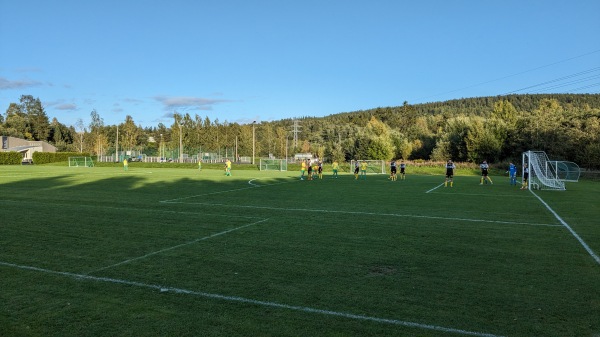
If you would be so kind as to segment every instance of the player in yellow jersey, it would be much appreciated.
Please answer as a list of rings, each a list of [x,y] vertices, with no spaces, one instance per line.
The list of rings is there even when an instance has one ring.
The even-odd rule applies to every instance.
[[[363,160],[360,165],[361,175],[361,177],[364,179],[362,180],[366,180],[366,173],[368,166],[367,162]]]
[[[128,161],[126,157],[123,161],[123,165],[124,171],[128,171]]]
[[[337,179],[338,178],[338,174],[339,164],[335,159],[334,162],[332,164],[333,177]]]
[[[227,176],[231,176],[231,166],[232,164],[230,160],[228,159],[226,159],[225,166],[225,175]]]
[[[301,175],[300,180],[303,180],[304,175],[306,171],[306,161],[304,160],[302,160],[301,165]]]

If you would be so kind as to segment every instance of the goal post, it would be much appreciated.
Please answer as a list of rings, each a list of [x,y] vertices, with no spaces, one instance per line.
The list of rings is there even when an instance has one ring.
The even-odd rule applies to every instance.
[[[69,167],[94,167],[94,165],[93,161],[91,157],[86,157],[83,156],[79,157],[69,157],[68,159],[69,163]]]
[[[565,182],[559,178],[556,168],[549,159],[545,152],[541,151],[528,151],[523,153],[522,158],[522,167],[528,169],[529,175],[527,183],[529,189],[561,190],[565,190]]]
[[[357,162],[360,168],[360,165],[363,161],[367,163],[367,173],[376,174],[386,174],[386,162],[383,160],[351,160],[350,163],[350,172],[354,172],[354,169]]]
[[[259,166],[260,171],[287,171],[287,160],[285,159],[262,159],[261,157],[260,161]]]

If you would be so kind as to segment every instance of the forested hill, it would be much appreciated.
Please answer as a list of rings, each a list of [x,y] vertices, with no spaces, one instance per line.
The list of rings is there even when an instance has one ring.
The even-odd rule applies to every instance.
[[[410,112],[416,115],[442,115],[448,117],[460,115],[489,117],[493,111],[497,101],[508,101],[517,111],[530,112],[538,109],[542,101],[550,99],[555,100],[563,107],[577,110],[588,109],[600,109],[600,94],[526,94],[518,95],[514,95],[465,98],[436,102],[426,103],[411,105],[406,101],[403,106],[391,107],[380,107],[367,110],[363,110],[334,114],[324,117],[326,119],[353,121],[364,124],[373,116],[383,121],[395,120],[390,116],[395,114],[405,112],[409,109],[414,110]]]
[[[334,114],[324,117],[308,117],[298,120],[302,127],[299,139],[303,141],[302,148],[327,158],[353,159],[358,158],[387,159],[393,158],[447,160],[477,162],[484,160],[499,162],[519,159],[521,153],[528,150],[544,150],[554,159],[574,161],[586,168],[600,168],[600,94],[537,94],[533,95],[515,95],[458,99],[448,101],[411,105],[407,102],[398,107],[382,107],[366,110]],[[281,126],[290,129],[291,119],[271,123],[274,127]]]

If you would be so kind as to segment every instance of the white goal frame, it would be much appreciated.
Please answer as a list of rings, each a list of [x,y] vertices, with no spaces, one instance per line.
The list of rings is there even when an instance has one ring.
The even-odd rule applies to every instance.
[[[285,159],[265,159],[261,158],[259,164],[259,170],[262,171],[287,171],[287,160]]]
[[[80,156],[82,157],[68,157],[69,167],[94,167],[94,163],[91,157]]]
[[[541,151],[528,151],[523,153],[522,158],[522,168],[528,168],[529,176],[527,183],[530,190],[533,189],[555,190],[564,191],[565,189],[565,183],[559,177],[556,170],[556,167],[551,164],[551,162],[545,152]]]
[[[351,160],[350,163],[350,173],[354,172],[355,164],[357,162],[359,163],[359,167],[360,167],[360,163],[364,161],[368,164],[367,173],[376,174],[387,174],[386,167],[386,161],[384,160]]]

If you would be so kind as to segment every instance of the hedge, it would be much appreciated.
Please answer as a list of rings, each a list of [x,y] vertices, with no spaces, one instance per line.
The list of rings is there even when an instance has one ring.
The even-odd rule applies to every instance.
[[[50,152],[33,152],[33,160],[34,164],[44,164],[56,162],[68,162],[68,157],[89,157],[90,155],[89,153],[71,152],[58,152],[54,153]]]
[[[20,165],[22,162],[23,158],[21,154],[17,152],[13,151],[9,151],[11,152],[0,152],[0,165]]]

